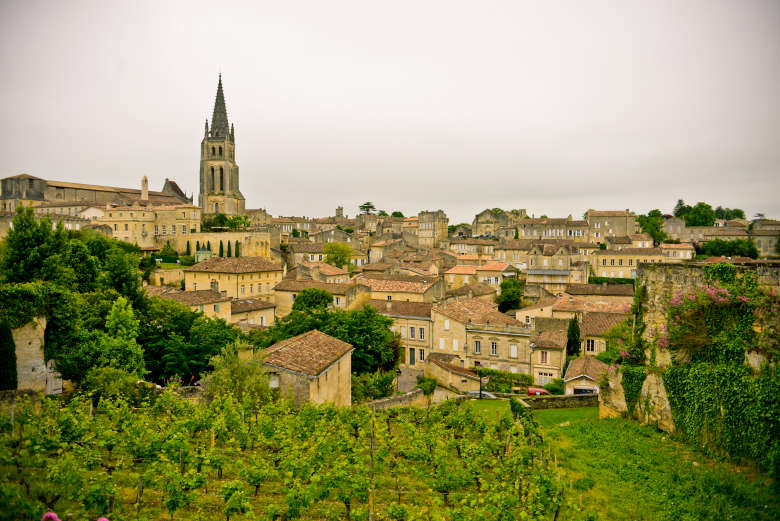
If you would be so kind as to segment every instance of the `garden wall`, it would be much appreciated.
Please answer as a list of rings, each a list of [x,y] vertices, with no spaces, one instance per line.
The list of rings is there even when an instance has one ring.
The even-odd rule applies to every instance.
[[[532,409],[576,408],[581,407],[590,407],[597,406],[599,402],[598,395],[590,394],[584,395],[563,395],[541,396],[534,396],[524,397],[520,400],[525,403]]]
[[[365,405],[374,410],[401,407],[409,407],[414,406],[421,407],[427,405],[427,400],[421,389],[417,388],[402,395],[396,395],[391,397],[379,399],[365,404]]]

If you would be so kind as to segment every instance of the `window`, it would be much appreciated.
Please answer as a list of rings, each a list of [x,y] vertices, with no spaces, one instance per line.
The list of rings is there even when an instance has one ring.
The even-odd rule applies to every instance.
[[[415,327],[411,326],[409,328],[409,338],[411,339],[415,339]]]
[[[186,225],[181,225],[181,233],[182,235],[186,235]]]
[[[548,383],[552,380],[552,373],[544,372],[539,372],[538,375],[538,381],[540,385],[544,385]]]
[[[114,225],[114,231],[118,231],[118,226],[115,222]]]
[[[418,350],[419,354],[419,359],[420,361],[424,361],[425,360],[425,356],[423,348]]]
[[[128,225],[126,222],[124,225],[124,230],[127,231],[128,231]]]
[[[498,354],[498,349],[497,342],[493,341],[491,343],[491,348],[490,346],[491,352],[489,353],[493,356],[497,356]]]
[[[172,235],[176,235],[176,225],[171,225],[171,233]]]
[[[418,328],[419,332],[419,340],[424,340],[425,338],[425,330],[422,326]]]
[[[154,228],[154,234],[156,235],[160,234],[159,233],[158,225],[155,225]]]
[[[454,284],[455,276],[451,274],[450,277],[450,282]]]
[[[613,266],[615,265],[615,261],[614,259],[610,259],[610,265]]]
[[[219,304],[215,304],[214,306],[214,310],[215,312],[219,312],[220,310]]]
[[[510,358],[517,358],[518,356],[518,352],[517,345],[515,344],[510,344]]]
[[[166,225],[162,225],[162,235],[166,235],[167,233],[166,229]]]
[[[450,328],[450,323],[449,319],[445,319],[444,324],[444,328],[445,330],[449,330]],[[389,296],[388,299],[389,301]]]
[[[458,339],[453,339],[453,351],[458,351]]]
[[[400,334],[401,338],[406,338],[406,327],[402,326],[400,328]]]
[[[278,374],[271,374],[269,378],[269,387],[273,389],[281,387],[280,386],[280,378]]]
[[[243,285],[241,285],[240,290],[240,294],[243,295],[245,294],[245,286]]]
[[[440,350],[444,350],[445,348],[445,340],[444,338],[440,338],[439,342],[439,346]]]
[[[341,306],[341,304],[342,298],[339,296],[338,296],[334,297],[334,298],[336,306]]]
[[[605,266],[606,264],[606,259],[602,259],[602,266]]]
[[[197,291],[197,283],[194,283],[193,286],[193,290],[196,291]]]
[[[477,354],[481,354],[481,341],[479,340],[475,340],[474,343],[474,353]]]
[[[595,341],[592,339],[587,339],[586,342],[586,351],[589,352],[595,352]]]
[[[392,301],[392,296],[390,295],[387,296],[387,301]]]
[[[546,351],[540,351],[540,363],[545,364],[547,364],[549,359],[548,352]]]
[[[202,312],[204,311],[204,305],[200,304],[202,305],[199,305],[199,311]]]
[[[252,294],[253,294],[253,288],[254,288],[253,284],[250,283],[249,288],[249,293]]]

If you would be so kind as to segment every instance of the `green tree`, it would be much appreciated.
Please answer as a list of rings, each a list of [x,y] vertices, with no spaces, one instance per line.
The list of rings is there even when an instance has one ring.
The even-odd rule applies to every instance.
[[[234,253],[234,257],[238,258],[240,256],[239,252],[240,246],[240,244],[238,240],[236,240],[235,243]]]
[[[0,320],[0,390],[16,390],[18,384],[16,349],[11,329],[8,323]]]
[[[160,255],[163,259],[178,258],[178,254],[174,248],[170,245],[170,241],[166,241],[166,243],[160,251]]]
[[[524,290],[523,284],[515,278],[510,278],[501,282],[500,293],[496,298],[499,311],[504,312],[522,307],[522,302]]]
[[[568,356],[575,356],[579,355],[581,346],[580,331],[579,321],[578,321],[577,317],[572,317],[569,322],[567,334],[567,347],[566,352]]]
[[[229,258],[232,257],[232,248],[231,243],[228,239],[227,244],[227,255],[225,255]]]
[[[65,257],[65,264],[71,268],[74,275],[73,285],[73,289],[78,292],[83,293],[94,291],[96,289],[100,273],[100,268],[98,259],[90,254],[90,252],[86,245],[80,240],[69,240],[68,251]]]
[[[333,297],[331,293],[325,290],[314,288],[308,288],[303,290],[297,295],[293,304],[292,309],[298,311],[308,311],[316,309],[326,310],[333,302]]]
[[[691,207],[685,204],[682,199],[678,199],[678,200],[673,211],[673,216],[680,218],[684,218],[686,214],[690,211]]]
[[[362,213],[367,214],[371,213],[376,210],[375,206],[372,202],[368,201],[360,205],[359,208]]]
[[[210,240],[207,241],[206,249],[211,252],[213,251],[211,247]]]
[[[240,360],[239,351],[252,349],[251,345],[236,341],[225,346],[210,360],[210,364],[214,367],[213,371],[205,376],[204,383],[204,389],[208,396],[213,398],[223,396],[233,396],[241,403],[252,408],[256,408],[270,399],[270,391],[267,374],[265,370],[259,352],[253,360],[247,362]]]
[[[332,242],[325,244],[323,251],[326,256],[326,262],[341,268],[350,262],[352,253],[352,249],[348,244],[339,242]]]
[[[380,210],[378,213],[379,216],[385,216],[383,217],[389,216],[387,212],[384,210]]]
[[[400,211],[396,210],[391,213],[391,216],[394,217],[400,218],[404,218],[404,214]]]
[[[220,240],[218,254],[219,257],[224,257],[224,248],[222,240]]]
[[[186,243],[186,248],[185,252],[186,256],[190,256],[191,254],[191,247],[190,242],[188,239]]]
[[[142,299],[141,292],[141,280],[138,268],[139,260],[136,255],[127,253],[115,248],[108,254],[103,273],[101,285],[105,288],[114,290],[128,298],[132,304],[138,305]]]
[[[703,202],[699,202],[687,212],[684,217],[687,226],[710,226],[714,225],[715,219],[715,212],[709,204]]]
[[[647,215],[638,215],[637,220],[643,232],[649,234],[653,239],[655,247],[666,239],[666,234],[663,230],[664,219],[659,209],[649,211]]]
[[[58,222],[53,231],[50,218],[45,216],[36,221],[32,208],[20,206],[12,222],[12,228],[8,233],[5,240],[5,248],[0,265],[4,276],[7,282],[25,282],[37,280],[55,280],[61,276],[60,272],[63,267],[61,262],[52,262],[52,257],[58,261],[66,253],[67,245],[67,236],[62,225],[62,221]]]
[[[298,229],[294,228],[293,228],[291,233],[292,237],[297,238],[301,237],[300,236],[300,233]]]
[[[236,215],[238,216],[233,216],[227,219],[226,224],[227,227],[232,230],[241,230],[245,229],[251,225],[251,222],[248,216],[244,215]]]

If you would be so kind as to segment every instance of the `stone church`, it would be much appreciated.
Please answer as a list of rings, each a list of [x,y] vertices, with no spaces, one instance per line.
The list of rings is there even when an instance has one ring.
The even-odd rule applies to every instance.
[[[233,126],[228,120],[221,78],[220,73],[211,124],[206,119],[204,136],[201,146],[200,181],[199,203],[203,214],[223,213],[227,215],[239,215],[245,213],[245,200],[239,189],[239,168],[235,160],[235,131]]]

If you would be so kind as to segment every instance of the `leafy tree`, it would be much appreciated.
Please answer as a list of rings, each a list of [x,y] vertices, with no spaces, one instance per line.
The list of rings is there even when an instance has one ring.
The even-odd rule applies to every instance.
[[[306,288],[297,295],[293,304],[292,309],[298,311],[307,311],[315,309],[326,309],[333,303],[333,297],[331,293],[325,290],[314,288]]]
[[[190,242],[188,239],[186,243],[186,248],[185,252],[186,256],[191,256],[191,247]]]
[[[581,346],[580,331],[579,322],[576,317],[572,317],[569,322],[567,334],[567,347],[566,351],[569,356],[579,355]]]
[[[36,221],[32,208],[20,206],[12,222],[13,226],[6,236],[4,253],[0,263],[3,274],[7,282],[25,282],[37,280],[53,280],[60,276],[61,263],[50,263],[47,267],[47,262],[54,256],[60,256],[66,253],[67,236],[60,220],[53,231],[50,218],[45,216]]]
[[[220,240],[218,254],[219,257],[224,257],[224,248],[222,240]]]
[[[686,214],[690,211],[691,207],[685,204],[682,199],[678,199],[678,200],[673,211],[673,216],[680,218],[684,218]]]
[[[391,216],[394,217],[400,218],[404,218],[404,214],[400,211],[396,210],[391,213]]]
[[[687,226],[710,226],[714,225],[715,219],[715,212],[710,205],[703,202],[699,202],[694,206],[685,214],[684,218]]]
[[[231,230],[241,230],[245,229],[251,225],[251,221],[247,215],[236,215],[238,216],[233,216],[227,219],[226,226]]]
[[[523,284],[515,278],[510,278],[501,282],[500,293],[496,298],[499,311],[504,312],[522,307],[522,302],[524,290]]]
[[[160,255],[163,259],[168,258],[178,258],[178,254],[174,248],[170,245],[170,241],[166,241],[166,243],[160,251]]]
[[[643,232],[649,234],[653,239],[654,246],[656,246],[665,240],[666,235],[663,229],[664,220],[660,210],[655,209],[650,211],[647,215],[638,215],[637,219]]]
[[[296,238],[300,237],[300,233],[298,229],[294,228],[293,228],[291,233],[292,237]]]
[[[323,250],[326,256],[326,262],[334,265],[340,268],[349,263],[352,255],[352,249],[348,244],[339,242],[332,242],[325,244]]]
[[[104,288],[113,289],[128,298],[131,303],[135,305],[139,305],[142,299],[141,294],[141,281],[138,270],[139,258],[134,254],[125,253],[119,249],[115,249],[109,252],[107,258],[104,268],[101,284]]]
[[[227,241],[227,256],[228,258],[232,257],[232,251],[231,242],[229,241]]]
[[[8,323],[4,321],[0,321],[0,390],[15,390],[18,384],[16,349],[12,334],[11,329]]]
[[[717,219],[731,220],[734,219],[745,219],[745,214],[742,209],[734,208],[734,209],[718,206],[715,210],[715,215]]]
[[[206,249],[209,251],[213,251],[211,247],[210,240],[207,241]]]
[[[379,216],[382,216],[387,217],[388,215],[388,213],[384,210],[380,210],[378,213]]]
[[[375,206],[372,202],[368,201],[360,205],[359,208],[362,213],[367,214],[371,213],[376,210]]]
[[[702,246],[702,250],[705,255],[714,256],[743,257],[758,258],[759,252],[751,237],[746,239],[739,239],[727,241],[719,239],[715,239],[705,242]]]
[[[89,292],[95,290],[99,279],[100,267],[98,259],[92,255],[86,245],[81,240],[70,240],[68,246],[68,251],[65,257],[65,264],[71,268],[74,276],[73,283],[73,289],[78,292],[83,293]]]
[[[216,398],[222,396],[232,396],[249,407],[256,408],[270,399],[270,391],[267,374],[262,364],[262,358],[256,358],[248,362],[242,361],[239,356],[239,350],[252,349],[251,345],[239,342],[233,342],[223,347],[220,352],[209,361],[215,369],[204,378],[204,388],[208,396]]]

